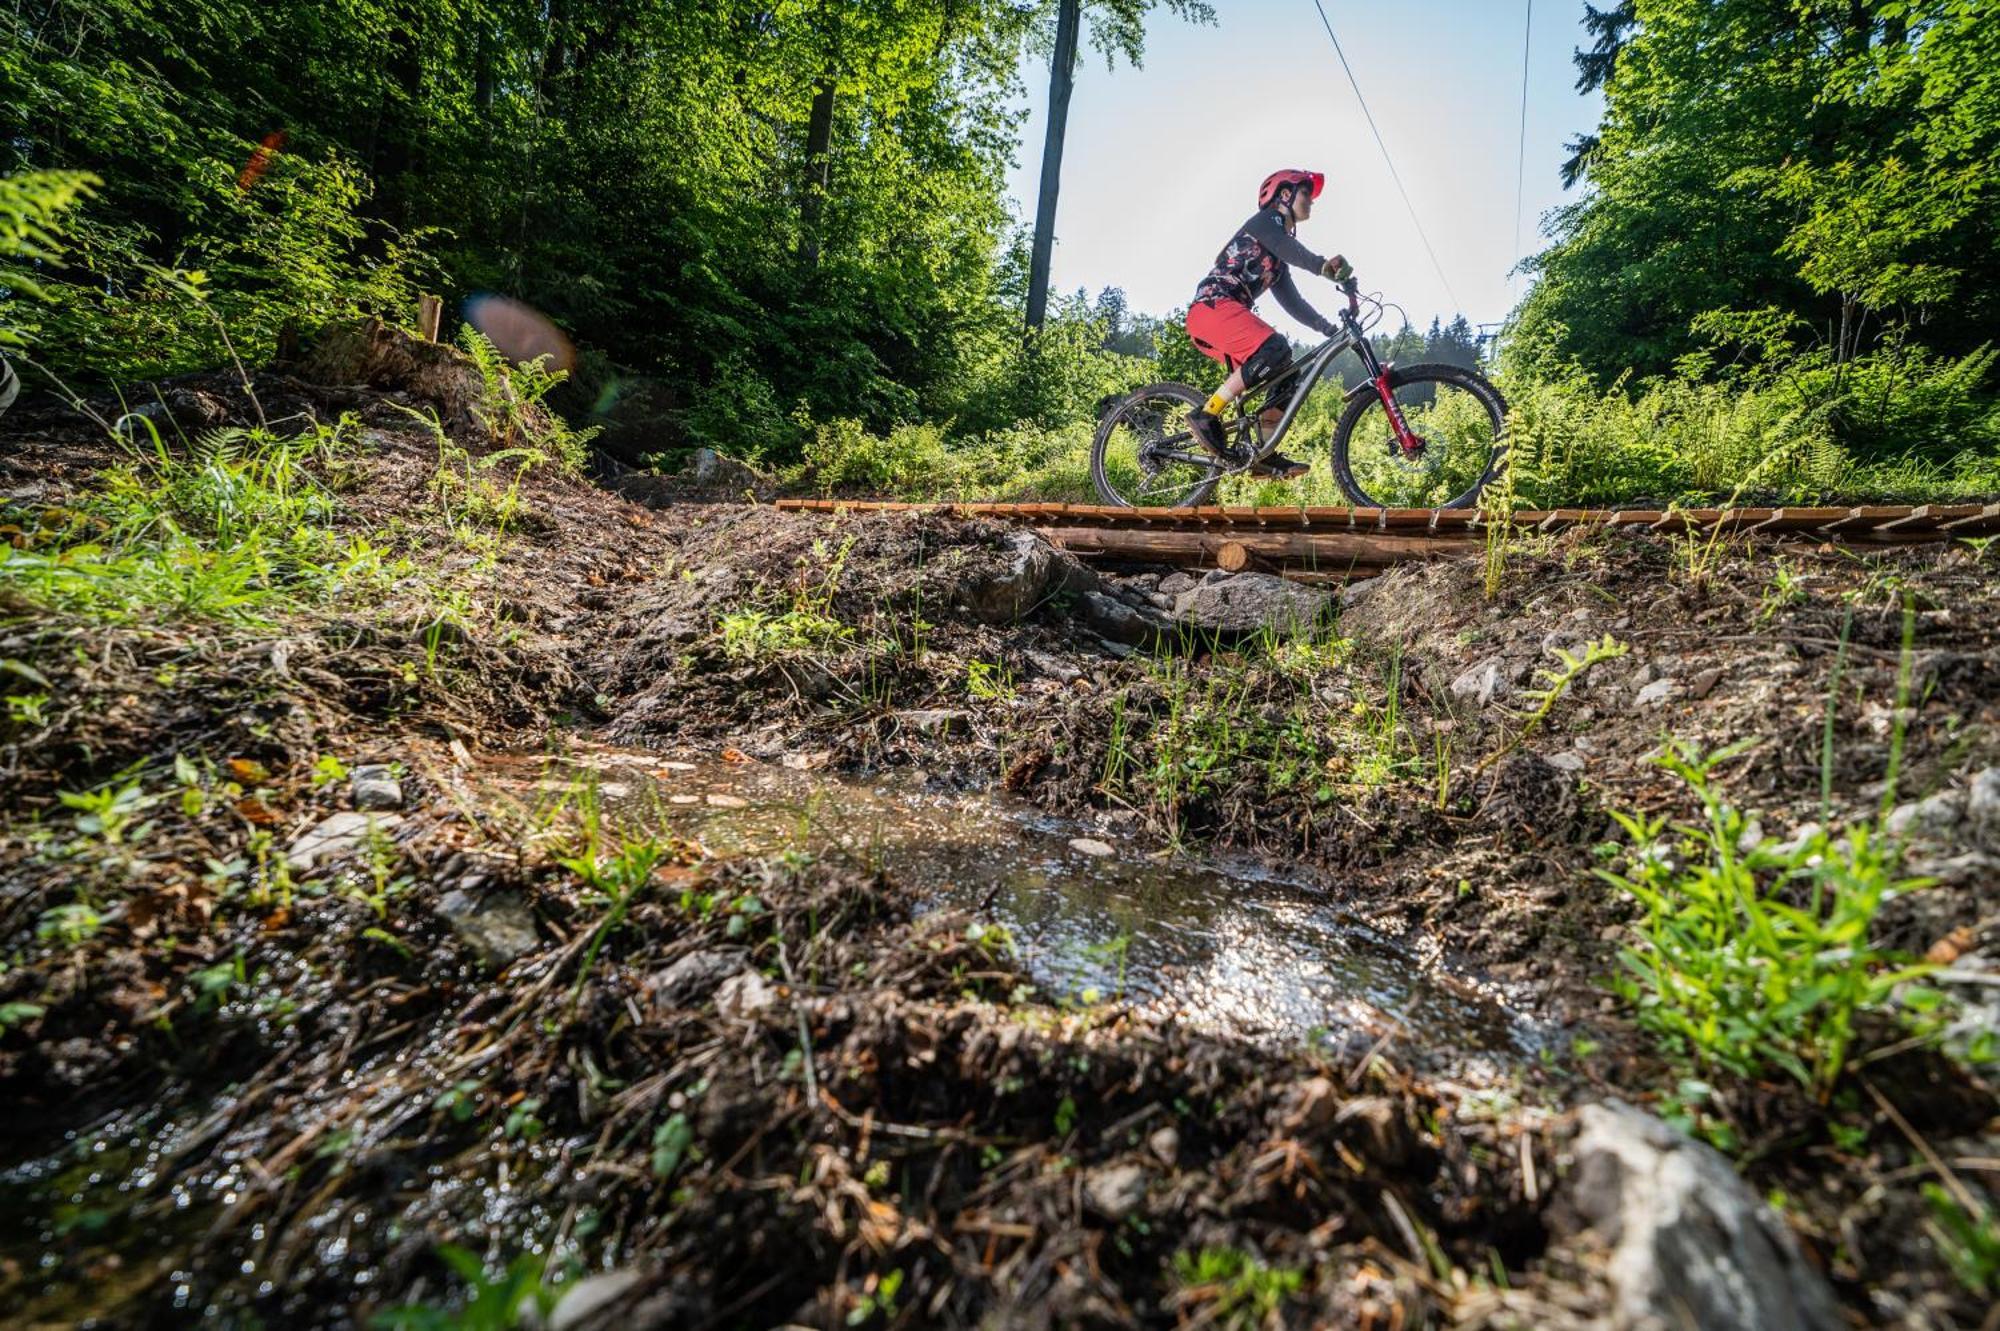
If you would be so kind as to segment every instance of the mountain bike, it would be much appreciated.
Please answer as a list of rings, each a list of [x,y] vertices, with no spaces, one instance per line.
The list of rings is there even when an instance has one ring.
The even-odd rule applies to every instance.
[[[1366,377],[1349,391],[1331,441],[1331,462],[1340,490],[1358,507],[1463,509],[1473,504],[1503,462],[1506,405],[1500,393],[1478,372],[1452,364],[1430,363],[1401,367],[1381,362],[1366,334],[1384,312],[1380,297],[1368,297],[1374,316],[1364,322],[1359,287],[1351,280],[1341,286],[1347,298],[1339,331],[1275,378],[1240,397],[1235,412],[1224,421],[1228,457],[1212,455],[1185,426],[1187,413],[1205,402],[1207,394],[1184,384],[1160,383],[1143,386],[1114,403],[1101,418],[1090,453],[1093,484],[1104,503],[1121,507],[1191,507],[1207,502],[1223,479],[1256,474],[1258,465],[1277,451],[1298,414],[1336,357],[1351,349],[1361,361]],[[1276,427],[1265,437],[1254,406],[1295,377],[1297,384]]]

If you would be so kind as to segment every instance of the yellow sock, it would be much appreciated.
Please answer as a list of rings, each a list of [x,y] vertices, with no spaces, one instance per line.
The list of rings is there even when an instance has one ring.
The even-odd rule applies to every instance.
[[[1204,410],[1213,415],[1220,415],[1225,412],[1230,404],[1230,399],[1225,398],[1219,391],[1211,394],[1204,405]]]

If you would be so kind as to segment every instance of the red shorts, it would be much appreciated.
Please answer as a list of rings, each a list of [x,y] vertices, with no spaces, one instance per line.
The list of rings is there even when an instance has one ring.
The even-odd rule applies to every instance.
[[[1256,315],[1250,307],[1233,300],[1223,299],[1214,301],[1198,301],[1189,306],[1185,322],[1186,330],[1197,349],[1233,370],[1239,368],[1267,340],[1275,334],[1275,330]]]

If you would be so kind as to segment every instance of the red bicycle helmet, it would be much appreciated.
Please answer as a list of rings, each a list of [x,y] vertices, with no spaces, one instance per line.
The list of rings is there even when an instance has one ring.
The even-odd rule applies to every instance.
[[[1312,199],[1317,200],[1323,190],[1325,182],[1324,173],[1295,169],[1284,169],[1273,173],[1262,182],[1258,194],[1258,205],[1260,209],[1271,206],[1279,190],[1287,186],[1308,186]]]

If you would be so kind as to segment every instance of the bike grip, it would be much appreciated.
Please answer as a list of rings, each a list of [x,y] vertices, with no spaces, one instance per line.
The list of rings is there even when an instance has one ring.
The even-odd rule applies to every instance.
[[[1358,315],[1359,307],[1358,278],[1350,277],[1340,284],[1341,290],[1347,295],[1350,314]]]

